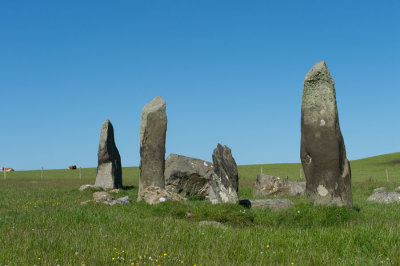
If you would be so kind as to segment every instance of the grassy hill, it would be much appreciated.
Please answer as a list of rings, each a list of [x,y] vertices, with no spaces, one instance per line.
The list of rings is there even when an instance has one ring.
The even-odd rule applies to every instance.
[[[142,202],[110,207],[102,204],[79,205],[93,196],[90,192],[80,192],[77,188],[83,184],[94,183],[96,168],[82,169],[82,180],[78,170],[45,170],[43,180],[40,171],[19,171],[7,174],[7,180],[0,178],[0,263],[10,265],[209,265],[314,265],[353,265],[400,264],[400,206],[396,204],[381,205],[365,201],[374,188],[382,186],[392,189],[400,185],[400,152],[357,160],[351,162],[354,203],[358,210],[330,207],[313,207],[307,198],[295,197],[290,199],[296,204],[289,210],[277,212],[266,210],[251,210],[235,205],[212,205],[202,201],[190,201],[183,203],[169,202],[155,206],[149,206]],[[239,165],[240,188],[239,193],[240,198],[250,198],[252,185],[259,171],[295,180],[300,180],[301,164]],[[124,167],[123,172],[124,185],[129,186],[116,197],[128,196],[136,200],[139,171],[137,167]],[[223,223],[225,228],[198,225],[201,220],[211,220]],[[386,168],[389,175],[389,183],[386,176]]]

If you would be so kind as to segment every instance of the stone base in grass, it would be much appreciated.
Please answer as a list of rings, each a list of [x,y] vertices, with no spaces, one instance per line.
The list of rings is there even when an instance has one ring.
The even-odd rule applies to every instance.
[[[240,199],[239,204],[247,208],[260,209],[265,209],[278,210],[282,210],[290,208],[293,204],[293,202],[287,199],[281,198],[277,198],[275,199],[259,199],[245,200],[241,200]]]

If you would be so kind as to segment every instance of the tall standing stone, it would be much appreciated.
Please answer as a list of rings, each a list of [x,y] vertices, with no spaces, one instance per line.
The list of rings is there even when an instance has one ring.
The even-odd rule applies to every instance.
[[[218,143],[217,148],[215,148],[212,155],[214,168],[214,171],[217,175],[222,176],[228,179],[231,183],[236,192],[238,191],[238,174],[237,165],[232,155],[231,150],[230,148],[224,145],[224,146]]]
[[[143,107],[140,126],[140,155],[141,159],[140,164],[140,172],[138,200],[141,200],[140,192],[147,187],[152,186],[163,188],[165,187],[164,173],[165,167],[165,144],[167,125],[166,106],[165,102],[159,95]]]
[[[301,160],[306,177],[306,190],[313,203],[317,205],[331,205],[352,207],[351,176],[350,164],[346,157],[346,152],[343,138],[340,130],[335,91],[334,82],[324,61],[316,63],[307,74],[304,81],[304,86],[302,99],[301,120],[301,149],[300,154]]]
[[[98,153],[98,164],[96,177],[95,186],[102,187],[105,189],[120,188],[122,187],[122,173],[121,160],[119,152],[115,144],[114,137],[114,132],[113,127],[110,121],[106,120],[103,124],[101,130],[100,141]]]

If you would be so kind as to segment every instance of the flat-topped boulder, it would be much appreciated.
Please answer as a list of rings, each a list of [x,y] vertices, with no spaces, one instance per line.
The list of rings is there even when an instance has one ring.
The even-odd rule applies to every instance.
[[[115,143],[114,136],[114,130],[112,125],[110,121],[106,120],[103,124],[101,130],[99,147],[98,152],[98,164],[96,176],[95,187],[101,187],[105,189],[122,188],[122,171],[121,160],[120,155]]]
[[[345,206],[350,208],[353,206],[351,186],[351,176],[350,163],[346,156],[346,150],[342,134],[340,129],[335,90],[334,81],[324,61],[316,63],[307,74],[304,81],[301,112],[301,146],[300,157],[306,178],[306,190],[313,203],[317,205],[326,205]]]
[[[147,103],[143,109],[141,118],[140,129],[140,167],[139,190],[138,200],[141,200],[141,193],[146,187],[153,186],[164,188],[165,186],[164,174],[165,166],[165,143],[167,126],[166,105],[165,101],[159,96],[158,96],[148,103]]]
[[[265,174],[259,174],[256,181],[254,182],[253,189],[253,197],[273,196],[271,195],[278,196],[301,196],[305,195],[306,182],[290,181],[286,178],[282,178]]]
[[[209,190],[209,185],[210,177],[213,173],[213,167],[212,163],[198,159],[175,154],[170,154],[166,160],[164,176],[165,176],[166,190],[171,192],[180,194],[182,196],[201,196],[205,197],[208,196]]]
[[[275,198],[271,199],[261,199],[241,200],[240,199],[239,204],[247,208],[260,209],[268,209],[276,211],[277,210],[282,210],[290,208],[293,204],[293,202],[287,199],[283,198]]]

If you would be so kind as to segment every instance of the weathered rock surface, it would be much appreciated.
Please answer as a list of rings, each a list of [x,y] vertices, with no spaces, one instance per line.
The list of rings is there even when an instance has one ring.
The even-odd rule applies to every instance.
[[[140,198],[149,204],[153,205],[156,204],[167,201],[186,201],[187,199],[176,193],[169,192],[166,190],[162,188],[154,186],[149,186],[141,191],[140,194]]]
[[[165,167],[165,176],[166,190],[170,192],[177,193],[183,196],[208,196],[209,190],[209,185],[210,177],[213,173],[213,167],[212,163],[197,159],[175,154],[170,154],[166,160]]]
[[[79,190],[81,191],[92,190],[102,190],[103,188],[98,186],[88,184],[80,186]]]
[[[253,197],[266,196],[276,195],[283,196],[301,196],[305,195],[306,182],[290,181],[286,179],[283,179],[279,177],[263,174],[259,174],[253,186]]]
[[[214,173],[210,176],[210,180],[209,185],[210,183],[209,192],[209,200],[212,204],[223,203],[237,203],[238,201],[238,196],[236,191],[229,180],[226,176],[221,176],[221,177]]]
[[[369,201],[370,201],[382,203],[392,203],[397,202],[395,203],[400,203],[400,193],[395,192],[377,191],[376,191],[366,200]]]
[[[117,204],[127,204],[131,202],[131,199],[127,196],[116,199],[115,199],[107,192],[103,192],[97,192],[93,193],[93,200],[89,200],[79,203],[82,205],[89,204],[87,203],[94,202],[98,202],[106,204],[111,206]]]
[[[93,200],[96,202],[111,201],[115,199],[107,192],[103,191],[101,192],[94,192],[93,195]]]
[[[245,206],[243,207],[258,209],[263,209],[267,208],[273,210],[282,210],[290,208],[293,204],[293,202],[287,199],[281,198],[283,199],[275,198],[273,199],[261,199],[247,200],[243,200],[239,201],[239,204]]]
[[[397,187],[397,189],[396,187],[394,191],[396,192],[400,192],[400,186]]]
[[[164,188],[165,186],[164,174],[165,166],[165,143],[167,126],[166,105],[165,101],[159,96],[150,102],[143,107],[140,126],[140,158],[141,156],[140,167],[139,192],[138,200],[141,200],[141,193],[146,187],[153,186]]]
[[[212,155],[214,168],[214,172],[219,176],[223,176],[227,178],[231,183],[236,192],[238,191],[239,183],[238,178],[238,174],[237,165],[232,155],[230,147],[224,146],[218,143],[217,148],[215,148]]]
[[[118,204],[127,204],[131,203],[131,198],[130,200],[129,196],[124,196],[126,197],[122,197],[114,200],[109,201],[105,201],[101,202],[104,203],[104,204],[112,206]]]
[[[113,127],[110,121],[106,120],[103,124],[101,130],[100,141],[98,153],[98,164],[96,177],[95,186],[101,187],[105,189],[122,188],[122,173],[121,160],[119,152],[115,144],[114,137],[114,132]]]
[[[340,130],[335,91],[334,82],[324,61],[316,63],[308,73],[305,78],[302,100],[301,119],[301,146],[300,157],[306,177],[306,191],[310,196],[313,203],[319,205],[331,205],[352,207],[351,176],[350,164],[346,157],[346,151],[344,141]]]

